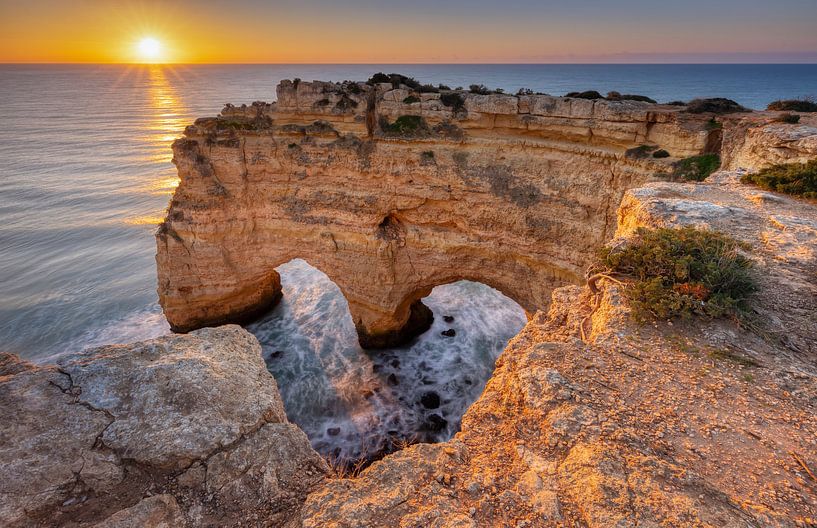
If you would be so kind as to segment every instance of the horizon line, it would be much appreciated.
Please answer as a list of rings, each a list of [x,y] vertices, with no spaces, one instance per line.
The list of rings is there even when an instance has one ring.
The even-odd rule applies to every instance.
[[[0,61],[0,66],[25,65],[43,65],[130,66],[197,66],[218,65],[222,66],[237,65],[302,66],[370,66],[393,65],[421,65],[425,66],[442,65],[483,65],[492,66],[515,65],[671,65],[817,65],[817,61],[811,62],[673,62],[522,62],[158,62],[154,63],[148,62],[75,62],[43,61],[25,62],[21,61],[5,62]]]

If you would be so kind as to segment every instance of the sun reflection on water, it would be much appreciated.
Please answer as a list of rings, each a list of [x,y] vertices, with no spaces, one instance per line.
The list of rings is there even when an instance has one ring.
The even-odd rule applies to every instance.
[[[171,148],[172,142],[182,135],[184,128],[192,119],[178,91],[184,80],[171,66],[153,65],[136,68],[134,73],[143,81],[139,83],[145,91],[137,96],[144,97],[147,112],[145,121],[141,128],[142,134],[137,138],[143,148],[143,160],[152,168],[150,176],[139,182],[136,189],[137,193],[158,196],[164,195],[171,196],[180,182],[175,170],[170,163],[173,155]],[[160,209],[142,211],[137,215],[124,219],[127,225],[157,225],[163,221],[164,211]]]
[[[147,126],[148,140],[151,145],[161,150],[162,154],[161,161],[170,162],[173,157],[169,147],[173,140],[178,137],[190,119],[176,91],[175,86],[171,83],[164,69],[171,67],[157,66],[150,66],[148,70],[148,96],[153,115]]]

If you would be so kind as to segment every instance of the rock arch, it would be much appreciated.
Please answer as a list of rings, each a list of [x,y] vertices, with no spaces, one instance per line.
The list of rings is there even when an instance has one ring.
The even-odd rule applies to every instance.
[[[498,288],[530,313],[547,306],[554,286],[580,282],[594,251],[612,235],[617,206],[626,190],[670,169],[677,156],[700,153],[707,145],[706,118],[679,114],[677,109],[627,101],[606,102],[554,97],[461,94],[462,108],[445,107],[438,94],[421,94],[421,103],[409,103],[407,88],[382,85],[285,82],[278,86],[278,103],[225,108],[220,117],[197,120],[172,147],[181,182],[157,235],[158,294],[172,329],[182,331],[225,322],[247,320],[270,308],[280,296],[280,279],[273,268],[294,258],[302,258],[328,275],[344,294],[363,346],[377,347],[401,344],[429,326],[430,315],[419,299],[434,286],[464,278]],[[670,149],[675,157],[664,160],[631,156],[627,151],[646,142]],[[401,115],[412,117],[393,127]]]

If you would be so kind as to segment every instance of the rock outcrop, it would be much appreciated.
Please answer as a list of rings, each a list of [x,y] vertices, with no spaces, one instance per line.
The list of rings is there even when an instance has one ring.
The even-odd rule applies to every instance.
[[[817,520],[817,329],[817,206],[738,183],[739,173],[717,173],[705,184],[653,183],[627,192],[619,211],[616,234],[623,242],[638,227],[695,225],[728,233],[746,243],[757,267],[761,288],[754,302],[757,317],[747,329],[725,320],[674,321],[641,326],[632,320],[618,284],[602,279],[595,294],[587,287],[569,286],[555,289],[548,314],[540,311],[504,351],[482,396],[464,415],[461,431],[449,443],[412,446],[373,465],[355,479],[331,480],[307,498],[303,525],[310,528],[390,526],[412,527],[553,526],[779,527],[812,526]]]
[[[553,287],[580,282],[594,251],[613,235],[617,207],[625,191],[670,170],[674,160],[716,148],[720,132],[707,125],[708,116],[683,113],[678,108],[631,101],[597,101],[536,95],[481,95],[464,92],[416,93],[402,85],[282,81],[276,103],[224,108],[220,117],[197,120],[172,147],[181,181],[156,239],[160,302],[173,328],[180,331],[252,317],[272,306],[280,296],[280,281],[274,267],[300,257],[327,274],[344,293],[364,347],[400,344],[428,327],[431,315],[419,301],[435,286],[466,278],[498,288],[531,313],[548,305]],[[652,144],[673,154],[665,160],[642,155],[636,147]]]
[[[57,366],[35,366],[8,355],[0,356],[0,460],[0,525],[11,527],[36,526],[174,527],[186,526],[279,526],[296,519],[305,495],[321,481],[328,467],[312,449],[303,431],[287,421],[277,387],[261,357],[260,346],[253,336],[235,325],[215,329],[203,329],[184,336],[170,336],[131,345],[101,347],[62,359]]]
[[[755,169],[778,163],[804,162],[817,157],[817,116],[802,114],[799,124],[785,124],[776,120],[777,115],[745,117],[731,116],[725,119],[722,150],[723,168],[733,170],[742,168]]]

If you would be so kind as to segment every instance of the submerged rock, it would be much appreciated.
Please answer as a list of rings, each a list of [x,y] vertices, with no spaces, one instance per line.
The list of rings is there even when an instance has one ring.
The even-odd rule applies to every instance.
[[[441,332],[441,336],[442,335],[446,337],[452,337],[456,336],[456,331],[453,329],[449,329]]]
[[[423,394],[420,399],[421,404],[427,409],[436,409],[440,407],[441,401],[439,394],[435,392],[431,391]]]
[[[434,432],[438,432],[444,430],[448,425],[448,421],[444,418],[438,414],[430,414],[426,419],[423,425],[423,429],[427,431]]]

